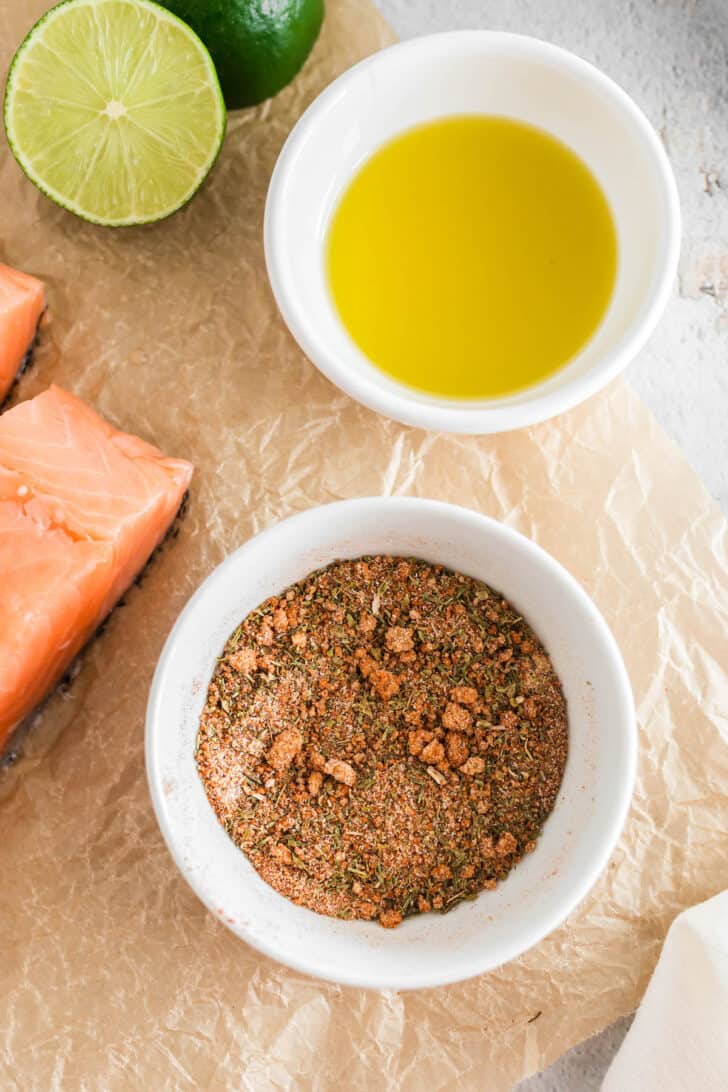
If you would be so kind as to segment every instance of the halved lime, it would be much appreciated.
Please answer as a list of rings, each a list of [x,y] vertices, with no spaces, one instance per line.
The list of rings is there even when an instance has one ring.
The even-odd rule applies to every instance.
[[[203,182],[220,151],[225,129],[225,107],[214,66],[205,45],[185,23],[152,0],[65,0],[45,14],[26,36],[13,60],[8,77],[4,109],[6,133],[13,153],[30,180],[58,204],[95,223],[112,226],[146,223],[168,216],[187,202]]]

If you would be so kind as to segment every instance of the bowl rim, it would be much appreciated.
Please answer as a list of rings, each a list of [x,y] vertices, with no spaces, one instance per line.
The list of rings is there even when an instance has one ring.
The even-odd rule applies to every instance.
[[[148,699],[145,726],[145,764],[148,787],[159,828],[179,872],[214,917],[253,948],[282,965],[312,977],[342,985],[377,990],[404,990],[430,988],[455,983],[490,971],[525,953],[561,925],[583,900],[604,871],[622,833],[632,799],[637,772],[638,738],[634,701],[628,674],[617,642],[598,608],[575,578],[551,554],[524,535],[497,520],[463,506],[422,498],[388,496],[359,498],[318,505],[278,521],[249,538],[213,569],[185,604],[166,639],[155,670]],[[288,543],[302,541],[296,530],[321,519],[330,509],[337,509],[342,516],[357,509],[380,517],[383,509],[405,511],[419,509],[435,519],[439,516],[455,518],[488,535],[499,535],[514,549],[525,551],[541,565],[546,576],[554,579],[579,601],[601,638],[611,662],[624,714],[623,732],[626,762],[622,779],[612,795],[612,822],[603,828],[600,847],[560,905],[509,945],[504,945],[497,958],[480,958],[474,953],[469,973],[429,974],[426,967],[414,966],[406,978],[384,980],[380,973],[366,973],[339,966],[334,970],[322,969],[312,948],[296,955],[283,943],[270,943],[264,937],[250,932],[244,923],[218,917],[219,893],[210,894],[185,867],[183,851],[189,855],[190,845],[182,842],[167,815],[162,775],[157,762],[157,734],[165,716],[162,698],[187,618],[207,600],[211,590],[226,579],[230,570],[239,571],[249,550],[275,538],[284,537]],[[228,837],[220,826],[219,838]]]
[[[668,302],[677,271],[680,250],[681,218],[678,190],[669,159],[657,133],[639,106],[616,82],[591,63],[564,48],[535,37],[503,31],[479,30],[455,30],[417,37],[388,46],[353,65],[326,87],[302,114],[281,149],[270,180],[265,207],[263,233],[266,268],[275,300],[290,332],[311,362],[337,387],[368,408],[407,425],[462,434],[492,434],[532,425],[567,411],[599,391],[627,367],[652,334]],[[343,95],[349,83],[371,69],[391,62],[392,55],[426,55],[470,47],[474,44],[491,51],[498,47],[551,61],[595,87],[633,121],[655,166],[657,184],[663,186],[666,210],[662,268],[649,289],[641,312],[613,351],[605,353],[586,373],[567,380],[557,388],[540,393],[538,384],[517,403],[506,401],[472,405],[430,395],[423,401],[420,391],[410,394],[403,383],[392,389],[390,378],[343,365],[322,338],[292,289],[286,256],[287,243],[281,213],[289,199],[290,181],[298,153],[329,107]]]

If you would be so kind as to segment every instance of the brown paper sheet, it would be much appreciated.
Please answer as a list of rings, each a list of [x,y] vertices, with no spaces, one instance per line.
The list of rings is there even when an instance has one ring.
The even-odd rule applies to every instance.
[[[264,194],[275,157],[296,116],[333,75],[393,38],[377,14],[363,0],[331,0],[322,38],[302,76],[272,103],[232,117],[223,154],[211,180],[188,208],[161,226],[112,232],[83,224],[36,194],[3,147],[0,162],[1,258],[45,279],[53,313],[34,367],[14,396],[25,399],[56,380],[90,401],[119,426],[139,433],[198,466],[180,537],[169,544],[87,652],[70,688],[50,701],[26,742],[26,756],[3,778],[0,796],[0,1086],[5,1090],[246,1090],[503,1089],[637,1005],[671,920],[679,910],[728,886],[728,765],[725,662],[728,645],[726,526],[715,505],[631,391],[621,383],[556,422],[493,439],[429,435],[377,417],[335,390],[299,352],[278,318],[264,272],[261,233]],[[459,502],[506,521],[549,549],[588,588],[616,632],[633,682],[640,722],[639,783],[626,831],[603,879],[563,927],[518,961],[468,983],[406,995],[365,993],[310,981],[257,955],[210,917],[176,871],[155,823],[143,770],[143,718],[148,685],[165,636],[189,594],[226,553],[273,520],[324,501],[378,493],[408,493]],[[1,67],[46,0],[1,0]]]

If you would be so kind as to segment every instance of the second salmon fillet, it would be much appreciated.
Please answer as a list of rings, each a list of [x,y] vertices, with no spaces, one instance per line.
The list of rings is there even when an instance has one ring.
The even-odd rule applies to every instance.
[[[8,393],[33,345],[39,321],[45,305],[45,293],[43,283],[36,278],[0,263],[0,405]]]
[[[118,431],[81,400],[54,386],[47,391],[0,416],[0,751],[14,727],[29,714],[64,674],[70,663],[136,577],[174,520],[193,474],[191,464],[168,456],[137,437]]]

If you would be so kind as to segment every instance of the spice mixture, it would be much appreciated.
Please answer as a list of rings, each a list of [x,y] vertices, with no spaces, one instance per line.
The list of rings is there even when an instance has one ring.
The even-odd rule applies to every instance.
[[[481,582],[420,560],[380,556],[333,563],[252,611],[229,639],[211,681],[199,731],[196,762],[209,799],[221,823],[265,881],[293,901],[321,913],[346,918],[378,919],[384,927],[397,926],[407,915],[434,910],[444,912],[503,879],[522,856],[535,848],[535,841],[556,800],[568,751],[567,709],[560,682],[541,643],[509,603]]]

